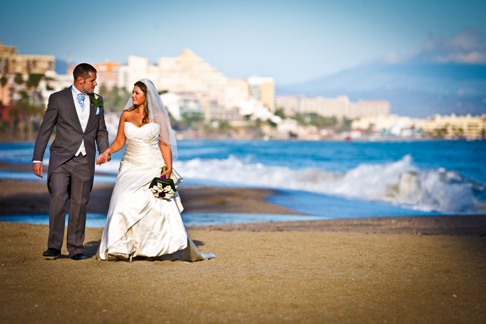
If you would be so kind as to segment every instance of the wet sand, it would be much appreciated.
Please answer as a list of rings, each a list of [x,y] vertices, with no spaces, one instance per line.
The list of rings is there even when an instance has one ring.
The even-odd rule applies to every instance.
[[[41,255],[46,246],[48,226],[0,222],[0,242],[4,250],[0,257],[0,323],[35,322],[74,322],[205,323],[234,322],[267,323],[293,322],[312,323],[359,323],[363,322],[434,323],[455,322],[486,323],[486,216],[415,217],[350,219],[218,226],[196,226],[187,229],[202,251],[216,253],[217,259],[195,263],[162,261],[100,262],[94,256],[98,247],[102,229],[88,227],[85,240],[90,260],[72,261],[64,248],[62,258],[53,261]],[[266,197],[275,191],[254,189],[180,187],[186,212],[296,213],[266,202]],[[0,180],[0,209],[2,215],[45,214],[47,203],[45,183],[15,180]],[[96,185],[90,203],[90,212],[102,212],[107,209],[112,185]]]

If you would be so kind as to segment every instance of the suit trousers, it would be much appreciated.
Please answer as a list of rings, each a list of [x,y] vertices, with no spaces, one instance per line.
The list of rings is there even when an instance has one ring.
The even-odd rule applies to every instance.
[[[48,248],[52,248],[61,249],[63,242],[66,213],[65,206],[69,199],[69,214],[67,236],[67,249],[71,257],[72,256],[79,253],[84,253],[84,246],[86,219],[86,208],[93,182],[93,176],[89,168],[88,157],[80,155],[72,158],[62,165],[57,168],[50,174],[48,183],[50,195],[49,206],[49,225]]]

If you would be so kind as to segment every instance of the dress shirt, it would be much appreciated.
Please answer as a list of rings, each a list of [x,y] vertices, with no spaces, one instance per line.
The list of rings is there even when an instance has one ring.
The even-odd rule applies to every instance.
[[[90,105],[90,98],[86,93],[85,95],[84,106],[80,105],[77,99],[77,95],[81,92],[72,85],[71,87],[73,98],[74,104],[75,102],[76,112],[83,130],[84,132],[86,127],[88,119],[89,119]],[[86,155],[86,151],[84,143],[84,139],[79,148],[75,154],[75,156],[77,156],[81,154],[84,156]]]

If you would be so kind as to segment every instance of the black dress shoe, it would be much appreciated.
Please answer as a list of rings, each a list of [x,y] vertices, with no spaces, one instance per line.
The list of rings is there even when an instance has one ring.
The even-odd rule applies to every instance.
[[[60,255],[61,253],[62,252],[58,249],[52,248],[48,248],[47,250],[43,252],[43,256],[52,257],[56,257]]]
[[[78,254],[72,256],[71,259],[76,260],[83,260],[88,259],[88,257],[82,253],[78,253]]]

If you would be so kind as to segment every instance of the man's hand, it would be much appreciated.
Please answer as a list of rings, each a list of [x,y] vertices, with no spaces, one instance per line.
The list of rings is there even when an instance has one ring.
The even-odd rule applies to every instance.
[[[36,162],[32,164],[32,169],[34,173],[37,177],[43,178],[43,174],[44,172],[42,163],[38,162]]]
[[[97,166],[98,165],[101,165],[105,163],[110,161],[111,159],[111,154],[110,154],[105,151],[106,152],[101,153],[98,157],[96,161]]]

